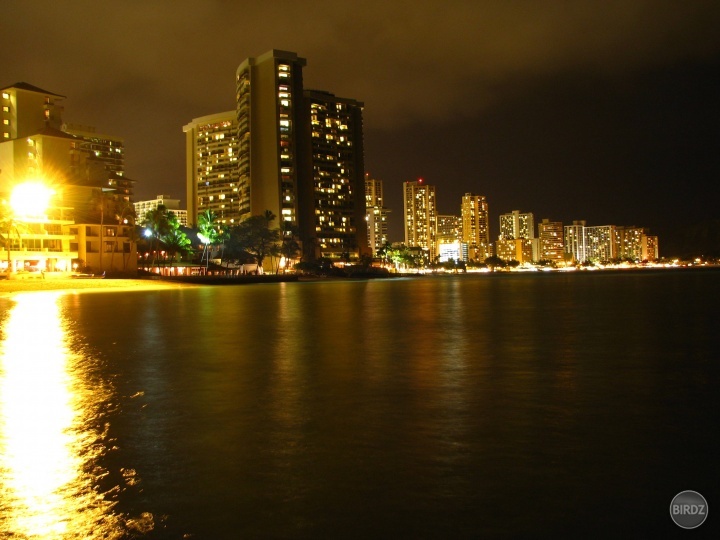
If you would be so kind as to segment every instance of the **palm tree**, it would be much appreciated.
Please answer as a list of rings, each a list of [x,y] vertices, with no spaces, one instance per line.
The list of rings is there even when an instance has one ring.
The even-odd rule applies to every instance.
[[[224,241],[226,235],[218,223],[218,216],[212,210],[208,209],[198,215],[198,228],[199,232],[202,237],[201,239],[205,245],[205,250],[207,250],[207,263],[209,263],[210,254],[209,247],[215,245]]]
[[[174,213],[170,212],[168,216],[168,222],[169,228],[168,233],[163,236],[162,240],[170,259],[170,263],[171,269],[176,254],[181,253],[186,253],[190,248],[191,242],[185,233],[181,230],[181,226],[177,218]]]
[[[163,205],[158,205],[158,207],[147,212],[143,218],[142,225],[146,230],[146,236],[152,237],[153,253],[151,268],[155,264],[157,253],[162,237],[168,234],[170,227],[168,219],[168,213],[167,208]]]

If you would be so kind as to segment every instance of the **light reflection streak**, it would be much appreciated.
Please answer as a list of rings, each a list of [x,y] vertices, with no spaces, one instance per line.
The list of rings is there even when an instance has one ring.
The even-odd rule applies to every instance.
[[[97,491],[96,480],[105,473],[97,465],[96,461],[103,448],[98,439],[103,436],[90,426],[99,400],[103,398],[103,388],[92,387],[83,377],[78,356],[69,347],[69,339],[58,301],[61,293],[30,293],[15,296],[15,303],[3,326],[3,339],[0,343],[0,534],[23,538],[121,538],[121,518],[112,512],[113,502]]]

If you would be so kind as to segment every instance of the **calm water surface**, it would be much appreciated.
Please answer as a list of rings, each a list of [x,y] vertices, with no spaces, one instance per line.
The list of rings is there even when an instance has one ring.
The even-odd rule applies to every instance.
[[[701,492],[711,507],[718,508],[718,421],[720,271],[667,271],[636,273],[476,276],[206,287],[180,290],[96,293],[28,293],[0,299],[0,538],[491,538],[564,536],[585,537],[657,537],[686,533],[671,522],[668,505],[675,494],[688,488]],[[712,514],[697,533],[708,533],[715,527]]]

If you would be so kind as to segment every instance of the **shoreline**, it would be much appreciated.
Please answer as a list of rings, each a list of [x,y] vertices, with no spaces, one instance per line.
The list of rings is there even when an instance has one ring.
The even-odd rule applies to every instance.
[[[192,288],[198,285],[186,283],[173,282],[157,279],[127,278],[117,279],[88,279],[55,278],[51,279],[15,280],[0,280],[0,297],[7,297],[22,293],[53,291],[62,291],[71,293],[84,292],[111,292],[116,291],[120,292],[158,290]]]

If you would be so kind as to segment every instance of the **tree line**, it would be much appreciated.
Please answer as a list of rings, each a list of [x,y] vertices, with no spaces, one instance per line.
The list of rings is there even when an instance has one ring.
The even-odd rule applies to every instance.
[[[181,226],[175,214],[161,204],[155,209],[148,211],[139,222],[139,226],[146,232],[138,238],[138,251],[145,250],[152,254],[151,267],[160,261],[172,263],[185,257],[197,254],[191,239],[195,235],[203,246],[201,258],[208,265],[211,258],[219,260],[228,267],[232,264],[239,265],[256,263],[260,269],[268,257],[283,257],[287,260],[296,259],[301,251],[296,229],[283,221],[279,227],[272,226],[277,217],[268,209],[262,214],[249,217],[237,224],[229,226],[220,222],[216,213],[211,210],[206,210],[198,215],[198,223],[196,229]]]

